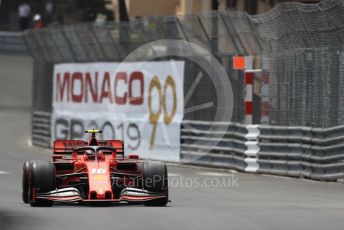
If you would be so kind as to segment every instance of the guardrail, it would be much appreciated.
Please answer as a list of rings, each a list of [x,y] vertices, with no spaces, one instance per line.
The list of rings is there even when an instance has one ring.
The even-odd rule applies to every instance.
[[[289,127],[259,126],[260,134],[258,138],[260,151],[258,160],[259,168],[258,172],[265,173],[283,175],[297,177],[303,177],[318,180],[336,180],[344,177],[344,126],[340,126],[332,128],[323,129],[319,128]]]
[[[9,54],[26,54],[28,53],[28,49],[23,39],[22,34],[23,33],[17,32],[0,32],[0,53]]]
[[[246,136],[248,133],[246,128],[244,125],[233,123],[215,123],[196,121],[184,121],[181,130],[181,156],[182,162],[208,166],[210,165],[219,167],[237,169],[237,170],[244,171],[248,166],[245,160],[248,157],[244,154],[248,147],[244,144],[247,140]],[[210,128],[211,124],[214,127]]]
[[[51,114],[47,112],[38,111],[34,111],[32,115],[32,137],[31,135],[32,140],[32,144],[37,146],[49,148],[51,147]]]
[[[324,129],[318,128],[269,126],[251,125],[247,126],[233,123],[218,123],[190,121],[184,121],[182,128],[182,137],[181,157],[183,162],[201,165],[214,166],[219,166],[227,168],[232,168],[241,171],[308,178],[318,180],[335,181],[344,177],[344,126]],[[209,131],[210,128],[216,126],[227,126],[226,132]],[[193,143],[197,140],[197,145]]]

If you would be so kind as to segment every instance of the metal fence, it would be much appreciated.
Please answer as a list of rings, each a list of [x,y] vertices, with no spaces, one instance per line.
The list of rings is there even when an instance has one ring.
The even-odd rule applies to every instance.
[[[343,50],[339,48],[313,48],[285,51],[265,57],[269,64],[270,78],[269,87],[270,85],[270,125],[297,125],[317,127],[330,127],[344,124],[343,115],[343,82],[344,78],[343,71]]]
[[[226,11],[187,15],[180,17],[155,17],[127,22],[106,24],[92,23],[64,26],[56,26],[47,28],[40,31],[26,31],[25,40],[35,60],[35,77],[37,82],[48,82],[47,78],[52,74],[51,66],[55,63],[115,61],[123,61],[126,56],[137,48],[149,42],[164,39],[179,39],[192,42],[205,48],[222,63],[231,81],[234,92],[234,114],[231,121],[238,122],[243,122],[243,94],[244,88],[243,73],[232,69],[232,59],[234,55],[249,55],[254,57],[254,67],[267,69],[270,73],[269,92],[270,125],[299,125],[321,127],[327,127],[339,125],[344,123],[342,112],[344,106],[343,89],[343,52],[341,48],[344,42],[344,0],[324,0],[318,4],[306,5],[298,3],[281,3],[265,14],[252,16],[242,12]],[[34,107],[40,107],[40,111],[51,112],[50,84],[35,85],[38,101],[34,101]],[[201,68],[193,63],[188,61],[186,68],[186,88],[194,81]],[[190,101],[197,105],[198,99],[215,93],[208,84],[204,84],[199,91],[194,93]],[[212,120],[213,111],[209,110],[195,115],[188,115],[187,119]],[[260,110],[260,91],[255,90],[255,112]],[[258,76],[255,82],[257,90],[261,80]],[[259,112],[254,120],[259,121]],[[167,53],[166,59],[170,58]]]

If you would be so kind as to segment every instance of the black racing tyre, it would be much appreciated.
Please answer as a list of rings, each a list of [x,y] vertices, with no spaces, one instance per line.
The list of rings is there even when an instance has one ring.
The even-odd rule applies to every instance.
[[[42,193],[51,191],[55,189],[56,187],[56,170],[54,164],[50,162],[42,161],[33,161],[31,164],[30,181],[30,185],[31,185],[30,189],[35,188],[36,188],[38,193]],[[54,203],[52,201],[39,199],[35,199],[35,201],[31,200],[30,202],[31,206],[50,206]]]
[[[30,171],[31,161],[26,161],[23,166],[22,177],[22,199],[24,203],[28,203],[29,201],[29,189]]]
[[[143,169],[143,185],[144,189],[149,190],[147,191],[163,193],[167,196],[166,197],[144,202],[145,207],[146,206],[165,206],[168,202],[168,181],[167,168],[165,164],[161,162],[157,162],[147,161],[148,162],[144,162]]]

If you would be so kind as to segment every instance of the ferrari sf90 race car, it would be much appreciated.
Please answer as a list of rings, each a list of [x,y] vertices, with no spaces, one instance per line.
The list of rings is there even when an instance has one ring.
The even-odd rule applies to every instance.
[[[125,158],[124,153],[123,142],[120,140],[97,140],[96,133],[102,132],[98,130],[87,130],[90,136],[87,142],[80,140],[55,140],[53,152],[52,161],[28,161],[23,164],[22,185],[22,198],[25,203],[29,203],[32,206],[51,206],[55,202],[76,202],[88,204],[95,204],[122,202],[140,202],[147,206],[165,206],[168,202],[168,184],[167,169],[164,163],[152,161],[144,161],[139,159],[138,155],[130,154]]]

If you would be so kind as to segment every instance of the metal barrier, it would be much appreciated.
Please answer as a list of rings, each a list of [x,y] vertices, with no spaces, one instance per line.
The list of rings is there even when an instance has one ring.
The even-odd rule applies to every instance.
[[[181,156],[182,162],[208,166],[216,166],[224,168],[231,168],[244,171],[247,166],[245,159],[246,157],[245,152],[246,148],[245,144],[247,131],[244,125],[232,123],[215,123],[215,128],[220,128],[220,130],[214,131],[209,131],[210,126],[214,123],[207,122],[185,121],[184,120],[181,132]]]
[[[299,127],[283,127],[259,126],[260,134],[258,138],[260,151],[258,160],[259,168],[258,172],[265,173],[307,178],[319,180],[335,180],[344,176],[344,126],[340,126],[326,129]]]
[[[21,33],[17,32],[0,32],[0,53],[9,54],[28,54],[28,49],[24,41]]]
[[[37,146],[49,148],[51,147],[51,114],[46,112],[39,111],[35,111],[32,116],[32,134],[31,132],[32,140],[32,144]]]
[[[344,126],[324,129],[319,128],[299,127],[265,126],[252,125],[246,126],[233,123],[218,123],[190,121],[185,121],[183,124],[181,140],[181,156],[182,162],[200,165],[215,166],[249,172],[308,178],[318,180],[334,181],[344,177],[344,134]],[[210,128],[216,126],[229,126],[225,132],[209,131]],[[194,145],[196,141],[201,144]]]

